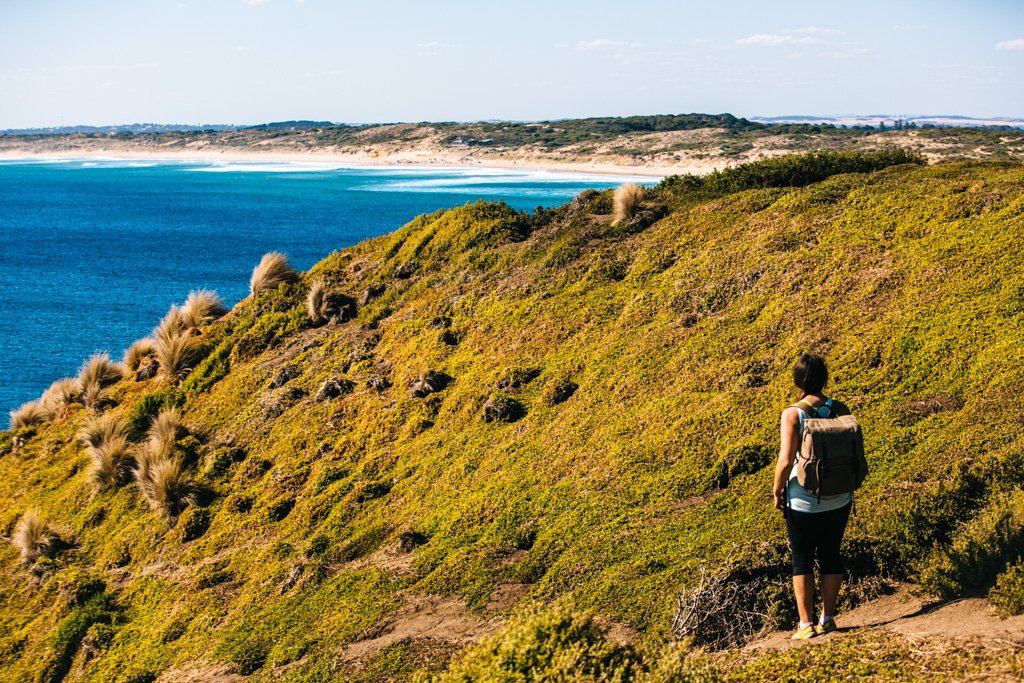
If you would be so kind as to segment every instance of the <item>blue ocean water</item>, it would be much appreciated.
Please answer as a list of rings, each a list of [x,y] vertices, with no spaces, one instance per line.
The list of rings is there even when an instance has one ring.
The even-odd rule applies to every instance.
[[[190,289],[213,288],[231,305],[246,295],[250,271],[266,251],[284,251],[299,270],[306,270],[330,252],[400,227],[416,215],[481,199],[503,200],[519,210],[560,204],[588,187],[611,187],[628,179],[605,176],[510,170],[406,167],[351,168],[321,163],[252,163],[152,162],[96,159],[0,163],[0,415],[37,396],[55,379],[72,375],[92,352],[107,351],[117,360],[132,341],[148,335],[171,304],[183,301]]]

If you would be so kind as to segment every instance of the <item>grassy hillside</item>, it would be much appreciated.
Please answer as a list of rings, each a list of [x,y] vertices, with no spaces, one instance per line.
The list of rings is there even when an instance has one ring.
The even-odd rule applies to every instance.
[[[880,577],[913,579],[938,596],[987,591],[997,580],[1008,611],[1020,608],[1020,545],[1024,532],[1024,424],[1018,394],[1024,382],[1024,249],[1024,168],[998,164],[895,165],[875,172],[827,174],[901,161],[894,155],[871,162],[820,157],[756,166],[706,179],[671,179],[649,192],[631,219],[613,222],[611,193],[588,192],[566,206],[525,215],[500,204],[478,203],[423,216],[390,234],[332,254],[299,279],[244,300],[213,324],[200,323],[188,342],[197,362],[184,378],[123,379],[110,385],[107,413],[129,418],[133,457],[142,459],[145,429],[163,406],[179,406],[185,430],[168,449],[193,469],[178,491],[195,495],[177,517],[152,510],[127,475],[98,490],[90,481],[90,457],[75,436],[95,412],[74,401],[56,417],[0,436],[0,532],[12,538],[25,511],[37,509],[58,539],[35,562],[21,563],[15,545],[0,543],[0,678],[7,680],[147,681],[186,662],[225,662],[256,680],[329,680],[330,676],[405,677],[418,666],[444,668],[455,647],[418,640],[381,650],[352,670],[340,655],[418,594],[456,595],[482,618],[554,602],[636,629],[653,654],[615,649],[586,625],[551,627],[552,613],[521,617],[501,648],[476,650],[453,678],[516,660],[515,643],[570,628],[565,644],[593,641],[595,671],[630,669],[626,678],[707,671],[669,646],[677,594],[695,585],[702,566],[754,587],[747,604],[766,626],[790,624],[783,521],[769,503],[780,410],[796,398],[787,372],[801,350],[822,352],[832,364],[831,393],[851,406],[864,424],[872,472],[858,496],[847,545],[855,581],[846,602],[877,589]],[[319,279],[346,312],[315,326],[307,313],[307,291]],[[798,660],[714,664],[771,680]],[[514,588],[519,607],[491,602]]]

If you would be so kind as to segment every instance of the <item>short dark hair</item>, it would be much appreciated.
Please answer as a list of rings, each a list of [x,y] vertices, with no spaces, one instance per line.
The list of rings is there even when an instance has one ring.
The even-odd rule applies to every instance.
[[[828,371],[824,360],[821,356],[803,353],[793,367],[793,377],[795,385],[807,394],[818,394],[823,390],[828,380]]]

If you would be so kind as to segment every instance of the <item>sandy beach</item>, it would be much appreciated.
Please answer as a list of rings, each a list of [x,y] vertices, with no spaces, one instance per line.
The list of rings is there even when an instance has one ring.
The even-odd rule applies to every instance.
[[[190,161],[213,162],[328,163],[344,165],[394,167],[405,166],[428,167],[450,167],[534,170],[539,171],[661,178],[671,175],[688,173],[703,174],[722,166],[717,164],[678,166],[650,166],[615,164],[591,162],[573,163],[525,158],[512,159],[490,156],[480,157],[463,153],[425,153],[420,150],[387,154],[343,153],[328,151],[290,152],[258,150],[253,151],[198,149],[193,148],[177,150],[128,149],[121,147],[88,147],[83,146],[64,150],[37,150],[21,148],[0,149],[0,161],[31,160],[63,160],[88,159],[185,162]]]

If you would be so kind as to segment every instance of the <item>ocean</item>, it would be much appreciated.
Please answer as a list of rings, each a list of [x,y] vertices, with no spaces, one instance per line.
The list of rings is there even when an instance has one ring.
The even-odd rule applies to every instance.
[[[181,303],[191,289],[213,288],[231,305],[247,295],[250,272],[266,251],[285,251],[296,268],[304,271],[333,251],[399,228],[417,215],[482,199],[503,201],[520,210],[561,204],[586,188],[609,188],[626,181],[651,183],[651,179],[507,169],[402,167],[355,167],[316,162],[185,162],[85,159],[56,161],[2,161],[0,165],[0,408],[4,413],[37,396],[55,379],[73,375],[92,352],[108,351],[115,360],[132,341],[148,335],[172,303]]]

